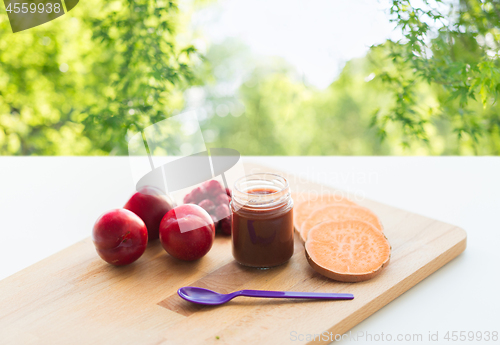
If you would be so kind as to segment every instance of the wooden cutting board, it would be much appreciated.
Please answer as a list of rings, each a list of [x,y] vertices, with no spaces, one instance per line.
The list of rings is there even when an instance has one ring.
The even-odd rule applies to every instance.
[[[369,200],[355,201],[373,210],[382,219],[386,235],[392,246],[391,262],[381,274],[369,281],[358,283],[340,283],[325,278],[318,274],[307,264],[302,243],[296,237],[295,252],[289,263],[269,270],[259,270],[242,267],[232,260],[230,238],[217,237],[213,248],[205,257],[195,263],[181,262],[166,254],[158,242],[150,244],[144,255],[134,264],[119,268],[107,264],[98,257],[90,237],[1,281],[0,286],[0,338],[2,344],[204,344],[277,344],[330,343],[322,337],[309,342],[305,335],[326,334],[330,337],[344,333],[460,254],[466,248],[466,232],[460,228]],[[240,297],[223,306],[207,307],[190,304],[176,295],[177,288],[189,285],[209,288],[222,292],[251,289],[354,293],[355,297],[353,301],[309,301],[256,299]],[[333,189],[285,174],[289,179],[295,197],[299,198],[302,192],[315,191],[327,192]],[[269,171],[273,169],[245,165],[246,172]],[[300,334],[304,335],[303,341],[294,338]]]

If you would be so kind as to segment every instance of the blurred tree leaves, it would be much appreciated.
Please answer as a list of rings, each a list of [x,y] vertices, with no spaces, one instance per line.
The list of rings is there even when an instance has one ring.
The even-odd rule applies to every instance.
[[[187,105],[196,109],[201,108],[202,128],[210,145],[216,147],[232,147],[247,155],[445,155],[500,154],[500,137],[492,131],[483,135],[477,141],[457,137],[455,118],[435,114],[449,95],[445,90],[416,78],[412,70],[396,62],[387,61],[387,56],[391,53],[390,42],[370,50],[366,57],[348,61],[338,78],[325,90],[319,90],[309,84],[283,59],[255,57],[246,47],[236,40],[231,39],[210,48],[206,55],[207,65],[195,71],[205,82],[202,87],[196,87],[198,95],[196,102],[190,102],[191,97],[187,97]],[[468,101],[467,111],[474,115],[469,119],[479,119],[499,113],[498,105],[494,104],[485,108],[480,101]],[[398,98],[394,96],[395,82],[403,96]]]
[[[440,0],[428,1],[393,0],[390,12],[394,21],[403,34],[403,39],[396,41],[389,41],[371,50],[383,50],[384,55],[378,62],[378,67],[374,72],[393,96],[393,104],[386,112],[375,112],[372,124],[383,134],[389,124],[398,125],[402,143],[407,147],[415,141],[429,142],[428,124],[441,127],[446,126],[455,133],[458,149],[456,153],[499,154],[499,128],[500,114],[497,101],[500,94],[500,2],[493,0],[462,0],[450,2]],[[422,83],[430,85],[436,95],[437,104],[427,104],[417,95]]]
[[[4,154],[44,154],[127,154],[127,132],[139,130],[182,108],[182,90],[193,82],[191,63],[198,55],[191,45],[178,43],[176,37],[179,21],[188,21],[179,11],[173,1],[135,0],[117,0],[109,2],[87,0],[80,3],[77,10],[49,23],[20,33],[12,34],[6,15],[0,15],[0,152]]]
[[[389,128],[389,138],[383,142],[379,140],[377,130],[370,127],[371,116],[375,109],[388,109],[391,100],[389,92],[384,92],[381,81],[371,79],[370,73],[375,67],[369,60],[378,60],[380,52],[371,52],[367,58],[355,59],[348,62],[337,79],[326,90],[319,90],[305,82],[292,66],[279,58],[270,59],[253,56],[246,47],[236,40],[230,39],[218,45],[213,45],[206,54],[206,59],[211,69],[196,72],[211,75],[216,77],[198,89],[200,96],[193,104],[187,96],[187,105],[202,109],[202,128],[206,134],[205,139],[212,147],[229,147],[237,149],[244,155],[367,155],[398,154],[403,153],[398,140]],[[411,153],[421,153],[421,147],[417,145]],[[248,66],[246,71],[235,66]]]
[[[0,14],[0,154],[42,155],[127,154],[127,139],[131,134],[186,108],[198,108],[205,139],[211,146],[232,147],[247,155],[296,155],[459,154],[500,154],[500,108],[497,100],[500,89],[499,49],[500,31],[500,3],[490,0],[460,0],[456,2],[393,0],[389,12],[404,38],[372,47],[366,57],[347,62],[339,77],[324,91],[311,86],[284,60],[277,58],[256,58],[247,48],[234,40],[212,45],[203,58],[193,47],[187,35],[180,35],[189,23],[190,9],[180,11],[174,1],[120,0],[108,2],[85,0],[73,11],[53,22],[13,35],[5,14]],[[194,0],[187,6],[197,6],[208,1]]]

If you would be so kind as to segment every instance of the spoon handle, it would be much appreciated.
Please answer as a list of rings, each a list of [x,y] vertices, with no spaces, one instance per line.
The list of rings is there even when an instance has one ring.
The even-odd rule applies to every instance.
[[[351,294],[339,293],[325,293],[303,292],[281,291],[254,290],[241,290],[237,292],[238,296],[254,297],[265,298],[300,298],[313,299],[348,300],[352,300],[355,296]]]

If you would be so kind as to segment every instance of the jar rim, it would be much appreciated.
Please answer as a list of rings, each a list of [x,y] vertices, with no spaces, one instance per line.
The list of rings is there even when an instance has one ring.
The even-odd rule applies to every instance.
[[[232,205],[237,209],[243,207],[247,208],[264,209],[278,207],[288,203],[290,199],[290,189],[288,180],[279,174],[267,172],[255,173],[244,176],[235,181],[232,200]],[[269,188],[270,193],[249,193],[249,190],[263,188],[264,189]],[[245,185],[248,186],[246,190],[244,189]]]
[[[244,193],[252,195],[258,195],[258,193],[248,193],[247,191],[243,191],[239,188],[238,188],[241,181],[245,179],[249,179],[249,177],[251,177],[259,175],[265,175],[272,176],[278,179],[280,179],[284,182],[284,186],[280,189],[272,193],[267,193],[266,195],[272,196],[273,194],[277,194],[282,192],[288,188],[289,188],[289,184],[287,179],[280,175],[275,173],[265,172],[263,173],[255,173],[243,176],[236,180],[234,184],[234,189],[241,193]]]

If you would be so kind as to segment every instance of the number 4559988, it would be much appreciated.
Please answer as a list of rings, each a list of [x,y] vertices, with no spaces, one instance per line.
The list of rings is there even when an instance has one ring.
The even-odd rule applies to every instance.
[[[7,12],[12,13],[37,13],[35,12],[42,13],[61,13],[61,6],[58,2],[54,4],[50,3],[43,4],[43,3],[34,4],[36,3],[9,3],[6,9]]]

